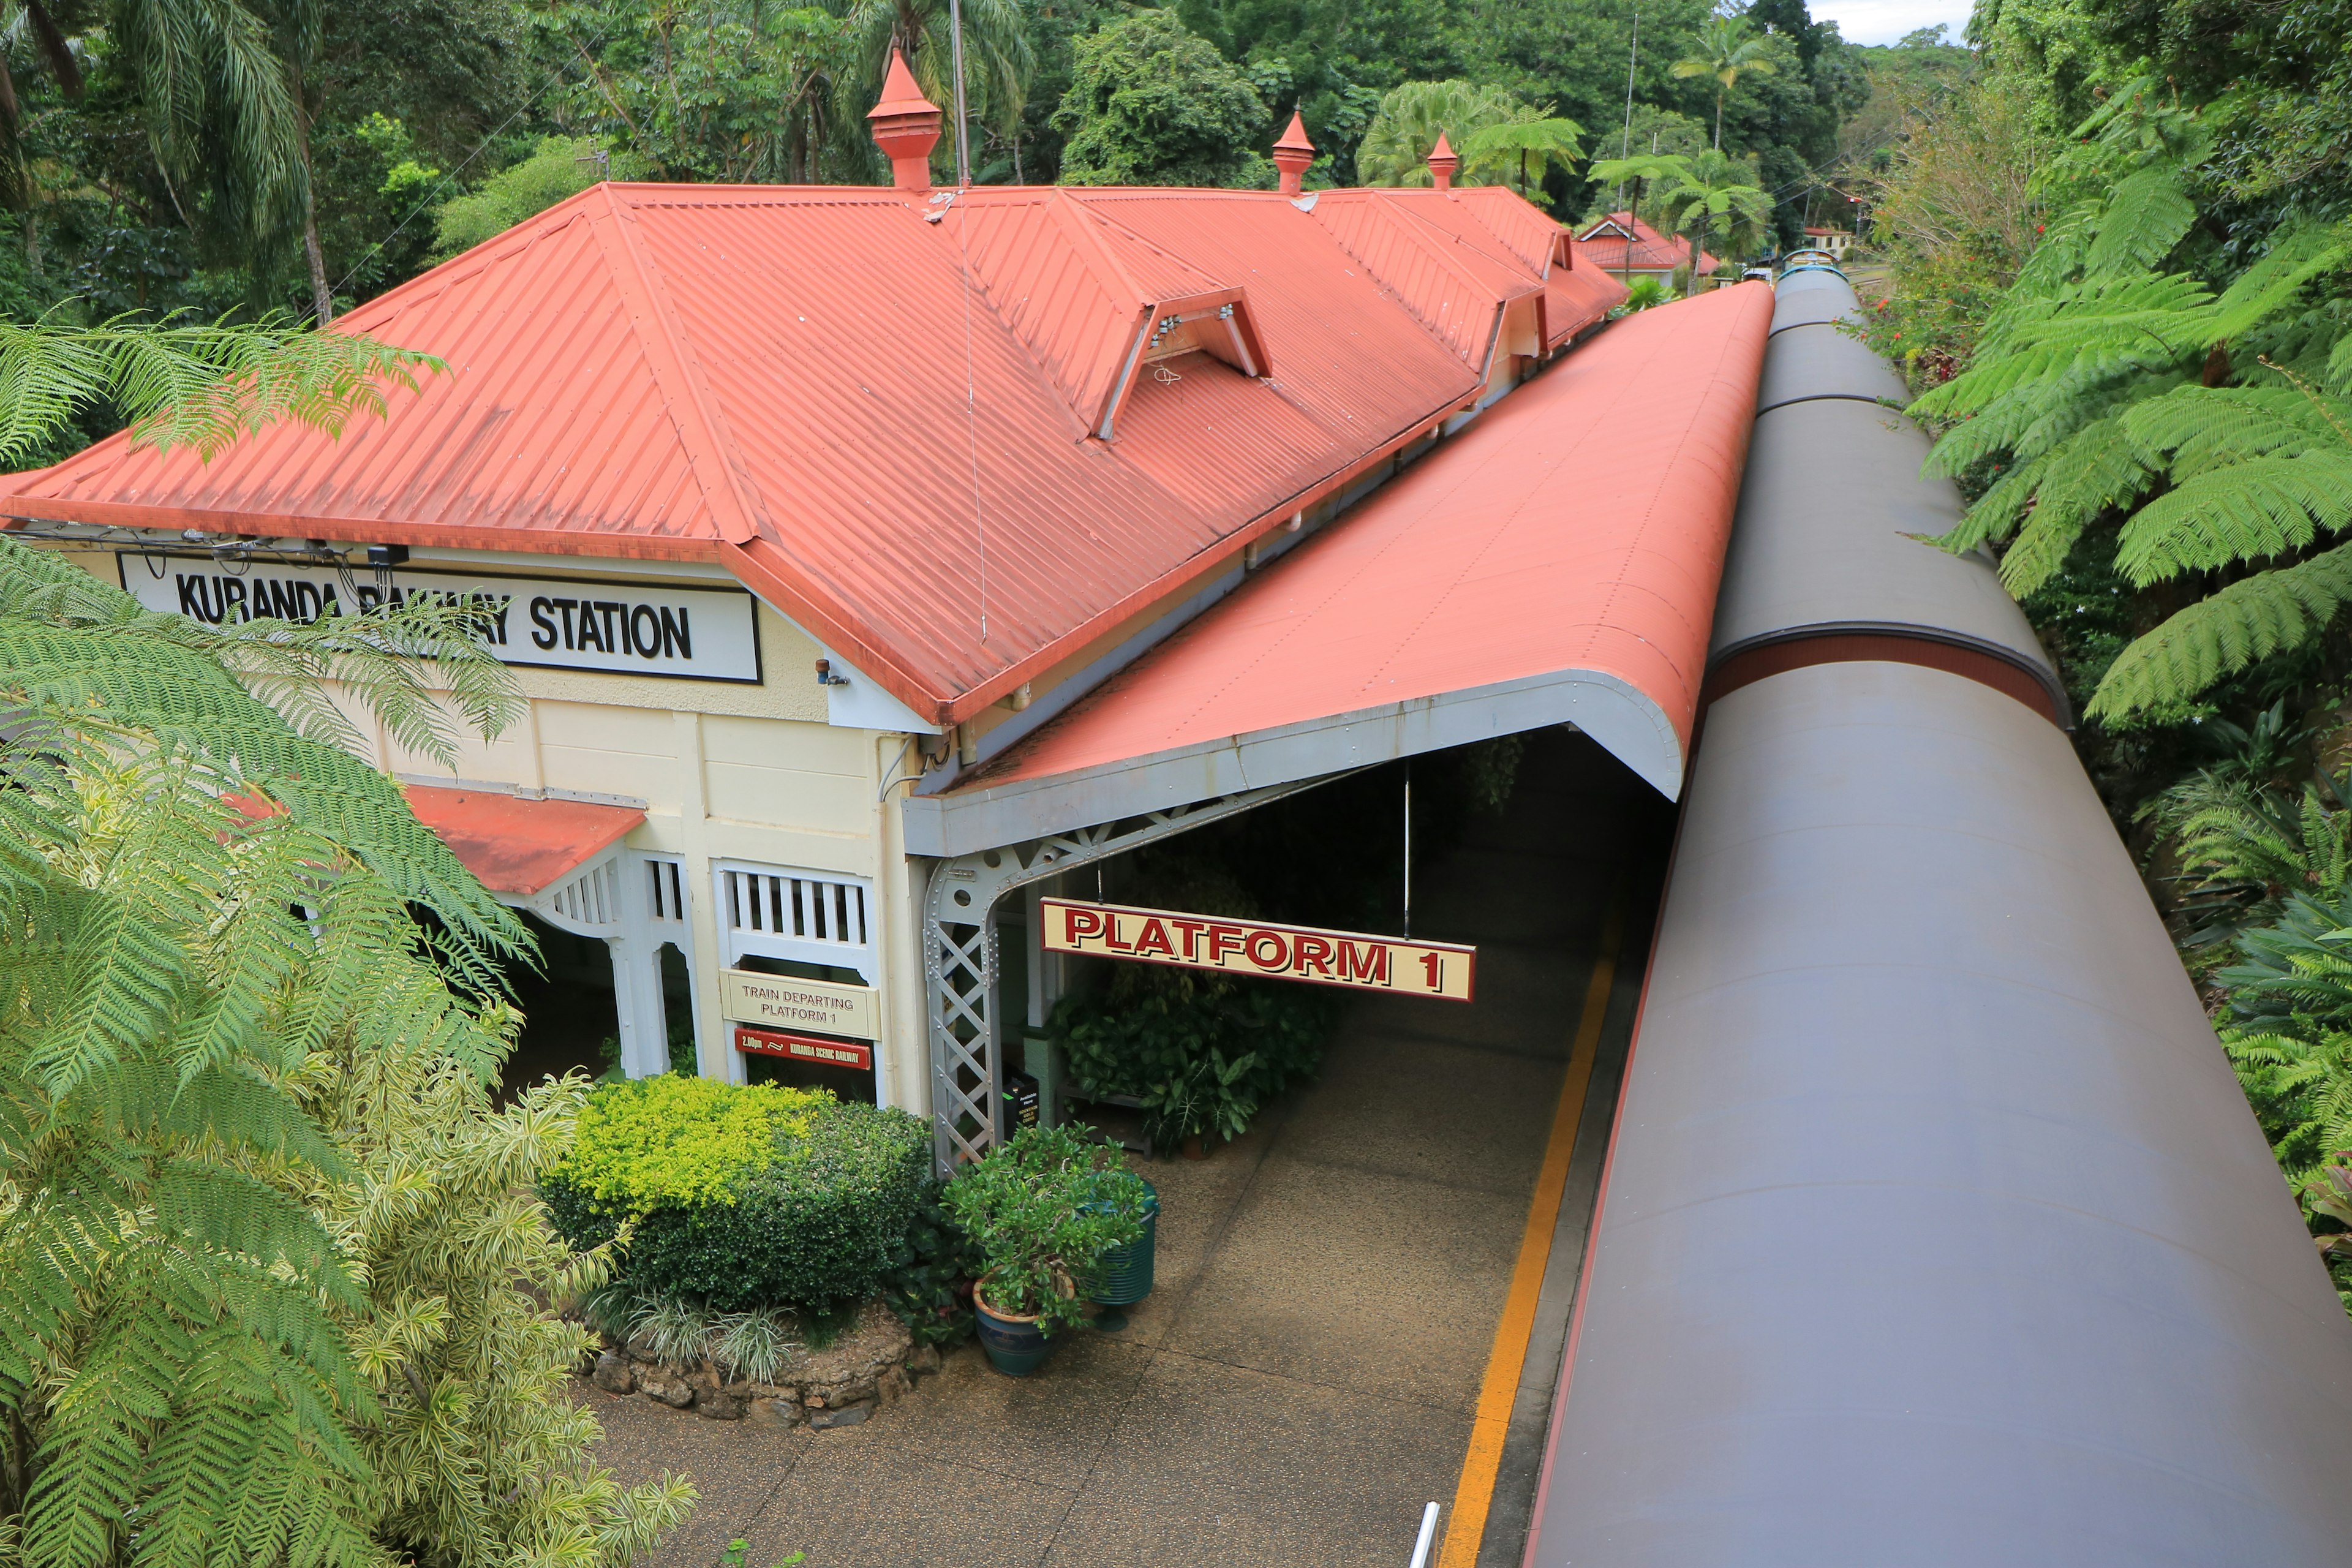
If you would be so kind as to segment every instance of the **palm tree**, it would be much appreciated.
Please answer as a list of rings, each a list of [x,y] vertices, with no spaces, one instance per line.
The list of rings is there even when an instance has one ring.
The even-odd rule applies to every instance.
[[[1555,117],[1537,120],[1516,120],[1477,130],[1466,138],[1460,151],[1465,173],[1475,176],[1496,165],[1506,165],[1516,157],[1518,192],[1526,198],[1529,190],[1529,159],[1534,158],[1536,179],[1539,182],[1546,168],[1557,165],[1564,174],[1572,174],[1574,161],[1581,157],[1580,126],[1570,119]]]
[[[856,0],[849,14],[852,55],[859,68],[845,74],[839,111],[846,124],[863,128],[865,111],[877,100],[893,48],[902,52],[925,95],[952,115],[954,56],[949,0]],[[1020,10],[1013,0],[959,0],[966,62],[967,114],[1009,133],[1019,122],[1034,59]]]
[[[1425,163],[1442,132],[1466,142],[1490,127],[1542,122],[1541,111],[1524,105],[1505,89],[1455,80],[1406,82],[1386,93],[1356,153],[1359,176],[1367,185],[1419,186],[1433,183]],[[1466,155],[1460,180],[1466,184],[1493,183],[1491,160],[1486,171],[1474,169]]]
[[[1767,41],[1740,18],[1716,16],[1701,26],[1698,54],[1675,62],[1670,68],[1675,79],[1711,75],[1719,82],[1713,147],[1719,152],[1724,107],[1727,94],[1741,74],[1773,75],[1776,68],[1767,55]]]
[[[1595,161],[1587,172],[1587,178],[1596,184],[1622,185],[1630,182],[1633,188],[1633,201],[1626,213],[1629,218],[1637,222],[1644,185],[1660,183],[1679,184],[1690,174],[1690,160],[1683,155],[1651,153],[1625,158]],[[1629,237],[1626,252],[1629,260],[1632,242]]]
[[[1692,160],[1675,160],[1685,165],[1678,180],[1660,195],[1670,229],[1690,228],[1693,232],[1688,294],[1695,294],[1699,285],[1701,258],[1717,220],[1725,220],[1727,249],[1747,250],[1758,243],[1772,213],[1772,199],[1753,183],[1747,164],[1712,150]]]

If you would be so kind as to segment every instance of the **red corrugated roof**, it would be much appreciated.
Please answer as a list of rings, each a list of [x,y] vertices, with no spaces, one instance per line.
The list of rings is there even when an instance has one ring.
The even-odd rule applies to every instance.
[[[1312,204],[1255,192],[985,188],[945,201],[887,188],[601,185],[348,314],[336,326],[443,356],[450,369],[334,437],[294,426],[266,430],[205,465],[189,452],[135,452],[118,436],[50,469],[7,479],[0,509],[16,516],[222,532],[596,555],[716,559],[921,714],[952,722],[1047,668],[1478,394],[1500,310],[1562,270],[1537,247],[1549,221],[1509,192],[1325,192]]]
[[[410,784],[404,790],[418,820],[434,831],[489,890],[524,898],[539,893],[614,844],[646,819],[643,810],[571,801],[530,800],[494,792]]]
[[[1773,295],[1767,285],[1745,284],[1633,316],[1536,380],[1320,535],[1273,565],[1069,711],[958,783],[949,800],[1373,710],[1576,669],[1614,679],[1642,694],[1686,750],[1705,667],[1714,603],[1742,468]]]
[[[1692,240],[1684,237],[1664,237],[1645,222],[1622,212],[1609,214],[1576,238],[1576,253],[1588,264],[1612,271],[1645,270],[1667,272],[1688,263]],[[1722,264],[1712,253],[1701,252],[1700,276],[1711,275]]]

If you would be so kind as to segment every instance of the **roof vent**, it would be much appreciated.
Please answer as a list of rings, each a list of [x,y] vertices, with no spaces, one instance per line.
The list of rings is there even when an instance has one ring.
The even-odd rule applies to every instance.
[[[1427,162],[1435,187],[1441,193],[1450,191],[1453,177],[1460,164],[1460,159],[1450,147],[1444,132],[1442,129]]]
[[[894,187],[915,194],[927,194],[930,190],[929,156],[939,139],[942,111],[924,97],[899,51],[894,48],[880,100],[867,114],[874,141],[892,163]]]
[[[1288,127],[1272,147],[1272,160],[1280,173],[1280,193],[1294,197],[1301,194],[1303,175],[1313,163],[1315,149],[1304,128],[1301,115],[1296,110]]]

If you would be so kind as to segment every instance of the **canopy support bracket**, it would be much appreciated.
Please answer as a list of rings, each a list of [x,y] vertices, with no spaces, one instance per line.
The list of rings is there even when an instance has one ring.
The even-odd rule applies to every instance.
[[[984,1154],[1005,1135],[1002,1119],[1003,1068],[993,994],[1000,968],[992,911],[1003,895],[1022,886],[1161,840],[1343,775],[1327,775],[1260,788],[941,860],[931,870],[924,908],[923,954],[933,1089],[934,1157],[941,1176]]]

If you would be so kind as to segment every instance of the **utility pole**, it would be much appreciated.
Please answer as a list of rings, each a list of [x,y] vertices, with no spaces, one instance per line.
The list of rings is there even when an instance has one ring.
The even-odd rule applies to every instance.
[[[954,76],[953,93],[958,190],[969,189],[971,175],[963,42],[961,35],[960,0],[950,0],[951,37],[951,61]]]
[[[1630,157],[1630,128],[1634,88],[1635,66],[1638,56],[1638,32],[1639,14],[1638,7],[1633,12],[1632,42],[1629,51],[1628,82],[1623,129],[1621,143],[1621,159]],[[1622,203],[1623,185],[1621,179],[1616,188],[1615,202]]]

